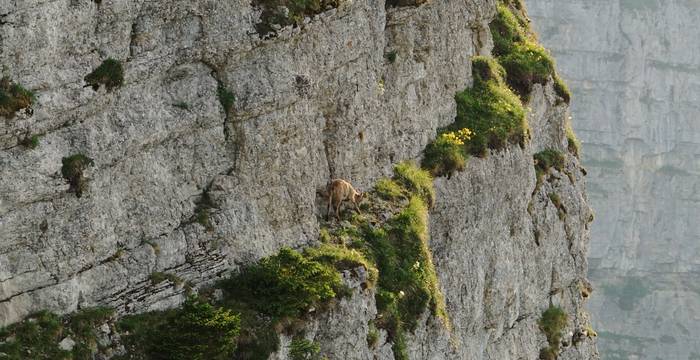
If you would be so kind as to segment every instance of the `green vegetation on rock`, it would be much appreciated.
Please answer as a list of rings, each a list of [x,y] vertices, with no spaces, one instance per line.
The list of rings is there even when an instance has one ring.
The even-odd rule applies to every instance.
[[[0,359],[16,360],[31,359],[60,360],[92,359],[92,352],[97,349],[97,335],[94,328],[105,321],[113,315],[113,310],[102,308],[90,308],[79,311],[71,316],[63,317],[44,311],[28,316],[25,320],[0,330]],[[59,344],[62,340],[68,338],[76,342],[70,351],[62,349]]]
[[[126,317],[119,322],[118,329],[129,332],[125,337],[125,345],[131,356],[123,359],[136,357],[157,360],[205,360],[230,359],[236,347],[236,340],[240,330],[240,316],[227,309],[213,306],[207,302],[191,296],[181,308],[166,311]]]
[[[64,179],[68,180],[69,186],[69,192],[74,192],[79,199],[87,187],[87,180],[84,176],[84,171],[90,166],[94,165],[94,161],[83,154],[75,154],[68,157],[62,158],[62,164],[61,173]]]
[[[260,16],[260,22],[255,26],[258,33],[262,36],[276,33],[276,29],[291,25],[299,26],[303,23],[305,17],[312,17],[328,9],[338,7],[343,0],[253,0],[252,5],[263,10]]]
[[[508,87],[502,78],[503,68],[492,59],[481,57],[475,57],[472,61],[473,66],[474,86],[456,95],[457,109],[457,116],[454,123],[447,128],[451,130],[469,129],[472,133],[470,139],[464,143],[468,152],[477,156],[484,156],[488,149],[503,149],[508,143],[524,144],[528,136],[528,127],[524,109],[520,100]]]
[[[0,117],[13,118],[16,112],[22,109],[28,108],[32,105],[34,98],[33,93],[20,85],[12,81],[7,77],[2,77],[0,80]]]
[[[542,315],[538,322],[541,331],[543,331],[547,338],[549,346],[546,348],[541,349],[540,358],[544,360],[556,359],[559,351],[559,347],[561,339],[561,334],[567,324],[568,319],[567,314],[559,307],[549,305],[551,306],[548,309],[542,313]]]
[[[92,72],[84,78],[85,82],[95,90],[97,90],[100,85],[104,85],[108,91],[110,91],[123,85],[124,79],[124,71],[121,62],[112,58],[108,58]]]

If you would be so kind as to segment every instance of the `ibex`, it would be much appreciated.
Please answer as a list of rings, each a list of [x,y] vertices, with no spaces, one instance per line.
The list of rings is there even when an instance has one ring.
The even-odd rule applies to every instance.
[[[328,184],[327,191],[329,200],[327,214],[327,219],[330,218],[331,207],[335,209],[335,214],[337,219],[340,219],[339,212],[340,206],[343,201],[348,200],[353,203],[358,213],[361,213],[358,204],[361,201],[363,194],[355,190],[349,182],[341,179],[334,179]]]

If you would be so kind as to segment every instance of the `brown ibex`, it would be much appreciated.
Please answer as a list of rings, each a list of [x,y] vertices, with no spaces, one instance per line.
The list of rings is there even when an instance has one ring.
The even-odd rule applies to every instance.
[[[349,182],[341,179],[334,179],[328,184],[327,191],[329,200],[327,214],[327,219],[331,218],[330,217],[331,208],[335,209],[335,214],[337,219],[340,219],[339,212],[340,206],[343,201],[347,200],[353,203],[358,213],[361,213],[358,204],[361,201],[363,194],[355,190]]]

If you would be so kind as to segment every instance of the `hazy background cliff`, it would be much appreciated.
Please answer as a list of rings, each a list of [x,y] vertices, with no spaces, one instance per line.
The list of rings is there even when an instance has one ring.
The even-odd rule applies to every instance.
[[[596,213],[592,236],[589,273],[597,292],[588,306],[600,335],[600,351],[603,359],[700,359],[700,342],[696,339],[700,328],[700,226],[700,48],[696,45],[700,34],[700,1],[684,0],[621,0],[609,1],[575,0],[532,0],[528,2],[530,15],[542,41],[554,53],[559,68],[575,94],[572,108],[574,128],[584,144],[583,164],[588,171],[588,187],[592,206]]]

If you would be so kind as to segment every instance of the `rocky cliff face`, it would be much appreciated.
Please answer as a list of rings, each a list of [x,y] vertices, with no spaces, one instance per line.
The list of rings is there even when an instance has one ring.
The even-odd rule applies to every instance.
[[[472,84],[470,56],[489,53],[491,41],[488,25],[495,13],[495,2],[484,0],[434,2],[415,7],[387,8],[381,0],[355,0],[304,21],[302,26],[281,29],[277,37],[263,39],[254,31],[260,13],[246,1],[199,1],[151,2],[127,0],[86,1],[0,1],[0,60],[4,74],[36,93],[34,107],[0,120],[0,325],[8,325],[41,308],[63,313],[97,305],[113,307],[121,314],[169,308],[182,302],[185,290],[171,283],[151,287],[150,274],[166,271],[196,286],[210,283],[224,274],[287,247],[298,248],[317,245],[324,203],[317,193],[333,176],[348,179],[365,190],[401,160],[417,159],[438,128],[455,119],[455,94]],[[410,359],[535,359],[547,340],[536,324],[543,310],[554,303],[570,314],[566,332],[588,325],[580,287],[585,278],[590,215],[577,158],[567,153],[565,170],[554,172],[537,186],[532,154],[549,147],[567,152],[564,126],[568,106],[556,102],[551,82],[535,88],[528,101],[531,142],[470,160],[465,172],[435,181],[437,200],[430,214],[430,246],[451,321],[449,328],[426,314],[407,342]],[[376,316],[375,293],[354,284],[354,295],[307,324],[306,336],[320,342],[322,353],[333,359],[393,358],[384,332],[376,349],[367,346],[368,322]],[[108,57],[124,63],[124,86],[112,90],[87,88],[83,78]],[[88,185],[78,198],[61,175],[62,158],[81,153],[94,161],[83,173]],[[595,344],[589,339],[563,350],[562,359],[596,358]],[[38,147],[30,149],[19,142],[33,135],[40,135]],[[275,356],[286,359],[288,339],[282,338],[282,348]],[[229,109],[221,95],[231,92],[236,100]],[[554,192],[562,201],[556,206],[549,198]],[[200,219],[202,204],[206,204],[206,220]],[[563,204],[567,216],[558,214]]]
[[[696,223],[699,217],[700,129],[697,120],[700,77],[698,49],[692,45],[700,34],[698,3],[691,1],[562,1],[534,0],[529,3],[530,14],[544,44],[553,51],[564,78],[568,80],[575,95],[572,110],[574,117],[573,125],[584,144],[583,163],[589,173],[589,195],[597,216],[592,228],[591,263],[590,275],[597,292],[589,307],[601,338],[601,352],[607,359],[694,359],[700,357],[700,348],[694,334],[700,331],[697,321],[700,299],[697,284],[700,231]]]

